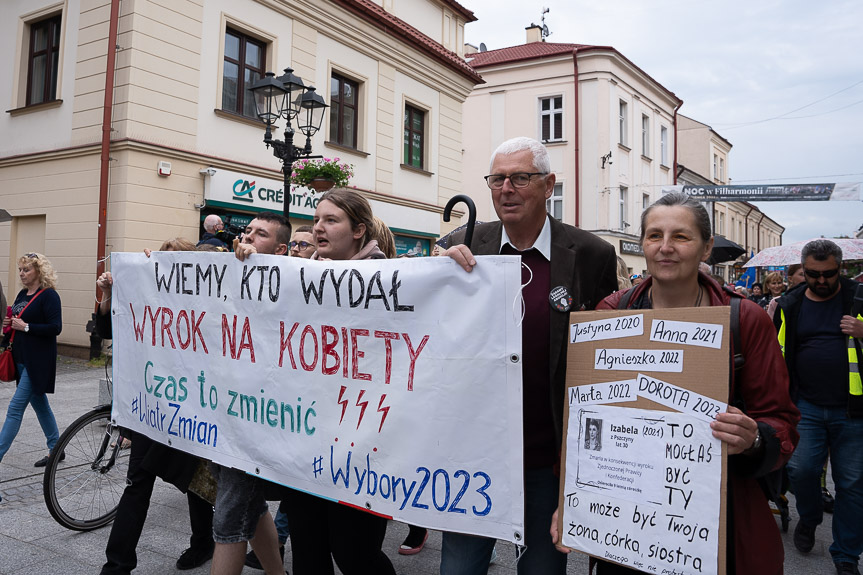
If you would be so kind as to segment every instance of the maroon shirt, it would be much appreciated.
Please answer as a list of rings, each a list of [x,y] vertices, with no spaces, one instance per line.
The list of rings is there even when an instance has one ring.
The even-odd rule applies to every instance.
[[[552,311],[549,303],[550,285],[550,263],[535,247],[521,253],[508,244],[501,248],[501,255],[520,255],[522,262],[522,285],[527,284],[523,289],[524,317],[522,324],[523,421],[524,463],[526,469],[550,467],[556,464],[558,460],[554,425],[552,415],[549,357],[550,353],[550,315]]]

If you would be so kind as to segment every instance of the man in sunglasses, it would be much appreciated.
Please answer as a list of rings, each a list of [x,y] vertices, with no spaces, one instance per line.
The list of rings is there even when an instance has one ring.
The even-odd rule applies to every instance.
[[[788,472],[800,519],[795,529],[793,541],[799,552],[808,553],[813,548],[816,527],[822,522],[821,471],[829,451],[836,492],[833,520],[833,541],[830,552],[838,574],[859,574],[858,562],[863,546],[863,394],[858,364],[863,334],[863,317],[852,311],[857,283],[839,275],[843,252],[835,243],[823,238],[807,243],[800,254],[806,280],[779,299],[774,319],[790,376],[791,394],[802,416],[799,425],[800,441],[788,465]]]

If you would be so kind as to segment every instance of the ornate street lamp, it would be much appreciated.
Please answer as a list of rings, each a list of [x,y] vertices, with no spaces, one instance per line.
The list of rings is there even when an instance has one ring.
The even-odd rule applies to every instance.
[[[290,187],[290,178],[293,163],[300,158],[313,158],[322,156],[312,156],[311,137],[320,130],[327,104],[312,86],[306,86],[300,78],[294,75],[292,68],[286,68],[284,75],[277,78],[271,71],[249,88],[254,97],[257,116],[267,125],[263,141],[268,148],[272,146],[274,154],[282,163],[284,194],[283,215],[289,219],[291,198]],[[285,119],[284,141],[272,139],[272,128],[281,117]],[[291,122],[295,119],[302,134],[306,136],[305,146],[301,148],[296,147],[293,142],[295,132]]]

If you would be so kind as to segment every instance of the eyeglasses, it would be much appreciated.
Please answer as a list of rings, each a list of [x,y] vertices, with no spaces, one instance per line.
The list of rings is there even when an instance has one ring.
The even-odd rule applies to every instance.
[[[290,248],[294,248],[299,246],[300,250],[304,250],[314,245],[310,243],[305,241],[291,241],[289,244]]]
[[[818,279],[822,277],[826,279],[832,278],[838,274],[839,268],[823,271],[813,271],[815,270],[804,269],[805,275],[812,279]]]
[[[28,253],[24,254],[24,257],[32,259],[38,259],[38,254],[34,253],[30,252],[32,253]]]
[[[632,280],[641,278],[641,275],[637,274],[632,274],[629,279]]]
[[[536,172],[534,173],[520,172],[508,175],[498,174],[488,175],[484,177],[489,188],[492,189],[497,190],[502,188],[507,177],[515,188],[526,188],[530,183],[532,176],[544,176],[548,175],[548,172]]]

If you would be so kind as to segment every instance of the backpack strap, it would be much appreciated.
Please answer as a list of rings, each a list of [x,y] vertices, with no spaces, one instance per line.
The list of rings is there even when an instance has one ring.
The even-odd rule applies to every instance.
[[[19,319],[29,306],[45,289],[40,289],[29,301],[18,315]],[[12,332],[7,347],[11,347],[14,340],[15,334],[17,330],[11,330]]]
[[[740,311],[742,299],[739,297],[732,297],[730,301],[730,326],[732,337],[732,345],[734,353],[732,357],[732,367],[733,373],[729,374],[734,391],[733,403],[742,405],[737,405],[741,410],[745,411],[742,400],[734,381],[738,379],[743,367],[745,366],[746,361],[743,354],[740,330]]]
[[[617,305],[617,309],[627,309],[630,301],[635,290],[634,286],[625,291],[622,296]]]

